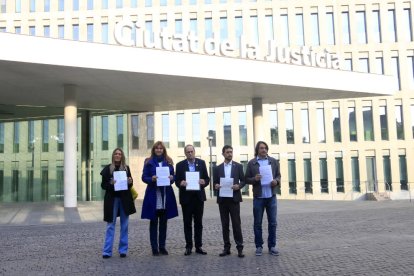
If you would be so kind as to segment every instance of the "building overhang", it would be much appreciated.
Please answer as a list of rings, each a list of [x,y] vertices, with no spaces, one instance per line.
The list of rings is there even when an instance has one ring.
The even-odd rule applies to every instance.
[[[392,95],[395,91],[392,77],[388,76],[262,61],[150,49],[56,39],[4,33],[0,33],[0,112],[0,119],[25,117],[29,113],[35,116],[63,114],[64,100],[64,84],[77,85],[77,107],[85,110],[133,112],[178,110],[251,104],[252,98],[262,98],[263,103],[291,102]],[[19,110],[28,107],[30,112],[23,113]]]

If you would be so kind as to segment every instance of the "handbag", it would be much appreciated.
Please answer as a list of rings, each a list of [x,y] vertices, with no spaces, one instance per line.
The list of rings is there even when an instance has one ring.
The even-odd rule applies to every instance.
[[[138,196],[138,193],[134,187],[132,186],[130,190],[131,190],[131,192],[133,200],[136,200]]]

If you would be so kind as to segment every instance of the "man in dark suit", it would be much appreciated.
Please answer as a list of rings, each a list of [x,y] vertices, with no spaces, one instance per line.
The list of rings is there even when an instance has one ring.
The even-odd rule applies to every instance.
[[[206,201],[206,196],[204,188],[209,185],[210,179],[208,175],[206,165],[204,161],[195,157],[195,148],[191,145],[187,145],[184,149],[186,159],[176,164],[176,174],[175,183],[179,190],[179,199],[182,209],[184,225],[184,231],[186,243],[186,249],[184,255],[190,255],[192,252],[193,243],[192,238],[192,221],[194,217],[194,241],[196,250],[195,252],[199,254],[206,255],[207,253],[202,248],[202,230],[203,228],[202,221],[204,209],[204,201]],[[199,172],[198,190],[191,190],[187,187],[186,172]]]
[[[222,154],[224,158],[224,162],[217,167],[216,167],[214,175],[214,188],[219,191],[217,195],[217,202],[219,206],[220,215],[222,227],[222,231],[224,244],[224,251],[218,255],[222,257],[231,254],[230,249],[231,245],[229,235],[229,216],[230,216],[233,229],[234,238],[238,252],[238,257],[244,257],[243,250],[243,239],[241,227],[240,210],[240,203],[242,200],[240,189],[245,186],[243,167],[239,163],[232,161],[233,155],[233,149],[230,145],[225,145],[222,150]],[[220,178],[233,178],[232,193],[232,197],[224,197],[220,196]]]

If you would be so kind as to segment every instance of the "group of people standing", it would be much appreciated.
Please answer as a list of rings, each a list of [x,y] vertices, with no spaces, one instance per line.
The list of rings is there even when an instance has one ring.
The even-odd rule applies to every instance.
[[[195,157],[195,148],[191,145],[185,146],[184,151],[186,159],[176,164],[175,172],[173,161],[167,154],[167,150],[162,141],[157,141],[151,149],[151,156],[145,160],[143,169],[142,180],[147,186],[142,207],[141,219],[150,219],[149,232],[152,251],[153,256],[168,255],[166,247],[167,227],[167,220],[178,216],[177,204],[172,185],[175,184],[179,190],[179,202],[181,206],[184,225],[185,247],[184,255],[191,255],[194,246],[196,254],[204,255],[208,254],[203,248],[202,238],[204,203],[206,199],[205,188],[210,184],[210,180],[205,161]],[[268,237],[267,246],[271,255],[279,255],[276,245],[277,208],[276,195],[276,188],[280,183],[280,173],[278,161],[268,155],[268,145],[261,140],[255,146],[255,158],[249,161],[245,174],[241,164],[233,161],[233,148],[226,144],[221,151],[225,161],[215,168],[213,183],[214,188],[217,192],[217,200],[221,220],[224,250],[218,255],[222,257],[231,254],[231,247],[229,226],[231,221],[238,257],[244,257],[243,248],[243,239],[240,215],[241,190],[246,184],[253,185],[253,201],[254,231],[256,251],[256,256],[262,255],[263,250],[262,223],[263,215],[266,210],[268,222]],[[135,207],[131,192],[133,181],[129,167],[125,164],[125,156],[122,149],[118,148],[113,151],[111,164],[107,165],[101,172],[102,178],[102,187],[105,191],[104,204],[104,219],[107,223],[105,240],[102,255],[105,259],[111,257],[115,231],[116,218],[120,216],[120,238],[118,250],[121,258],[126,257],[128,248],[128,219],[130,214],[136,213]],[[118,171],[125,171],[125,189],[119,190],[115,188],[116,181],[113,174]],[[193,221],[194,223],[194,244],[193,241]],[[168,177],[164,172],[169,172]]]

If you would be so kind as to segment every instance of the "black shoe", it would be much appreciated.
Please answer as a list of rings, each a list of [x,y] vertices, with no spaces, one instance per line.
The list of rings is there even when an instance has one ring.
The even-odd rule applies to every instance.
[[[207,252],[205,251],[200,247],[196,248],[196,251],[195,252],[202,255],[207,255]]]
[[[120,256],[121,258],[125,258],[127,255],[125,253],[121,253]]]
[[[111,257],[112,256],[106,255],[101,256],[104,258],[102,259],[107,259]]]
[[[186,248],[184,255],[187,256],[192,254],[192,249],[190,248]]]
[[[246,255],[244,255],[242,250],[240,248],[238,251],[238,257],[240,258],[242,258]]]
[[[219,254],[220,257],[225,257],[223,256],[230,255],[231,254],[230,250],[224,249],[222,253]]]
[[[159,256],[159,251],[157,249],[153,249],[152,252],[153,256]]]
[[[168,255],[168,251],[164,248],[160,248],[159,251],[160,254],[163,255]]]

